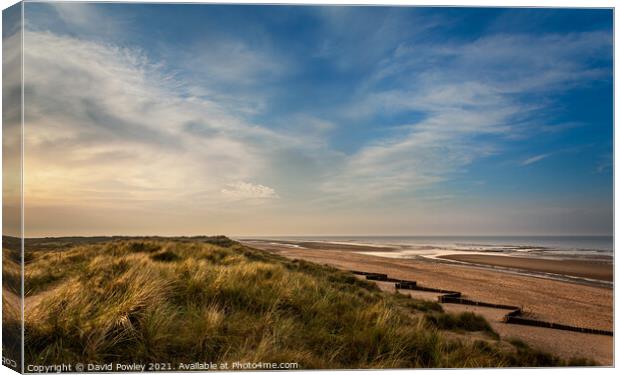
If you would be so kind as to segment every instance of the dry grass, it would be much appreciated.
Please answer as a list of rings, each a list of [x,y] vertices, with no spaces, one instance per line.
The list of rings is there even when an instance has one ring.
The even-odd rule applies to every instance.
[[[561,360],[546,354],[532,355],[528,348],[499,345],[492,338],[482,341],[447,339],[441,328],[492,332],[481,318],[446,316],[437,304],[422,303],[404,296],[383,293],[373,284],[332,268],[301,261],[293,261],[265,252],[246,247],[222,237],[200,239],[125,239],[86,243],[82,240],[74,245],[32,247],[26,269],[26,364],[133,362],[231,362],[235,361],[296,362],[304,369],[346,368],[474,367],[564,365]]]

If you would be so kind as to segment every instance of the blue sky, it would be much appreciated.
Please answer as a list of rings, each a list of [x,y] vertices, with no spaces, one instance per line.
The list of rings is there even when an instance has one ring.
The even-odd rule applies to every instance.
[[[32,182],[27,194],[35,234],[177,234],[223,233],[234,235],[279,234],[612,234],[612,11],[604,10],[477,8],[231,6],[127,4],[27,4],[25,45],[26,117],[32,137],[27,137],[26,179]],[[52,219],[58,215],[76,217],[71,233]]]

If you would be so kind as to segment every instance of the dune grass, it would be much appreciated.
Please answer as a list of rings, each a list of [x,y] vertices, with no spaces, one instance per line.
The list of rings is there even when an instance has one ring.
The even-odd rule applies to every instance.
[[[499,340],[499,335],[495,332],[493,330],[489,323],[482,317],[471,312],[463,312],[458,314],[448,313],[429,313],[424,316],[431,325],[443,330],[466,331],[479,331],[487,333],[490,336]]]
[[[527,347],[502,346],[484,319],[471,314],[455,316],[442,312],[440,305],[382,292],[374,284],[333,268],[303,261],[286,259],[264,251],[249,248],[224,237],[175,239],[119,239],[94,243],[77,242],[73,245],[32,247],[25,275],[26,302],[25,317],[26,348],[25,357],[27,364],[134,362],[168,362],[173,364],[193,362],[297,362],[300,369],[359,368],[556,366],[569,364],[553,356],[537,356]],[[447,330],[459,332],[477,331],[486,332],[489,340],[463,340],[444,334]]]
[[[2,288],[2,345],[3,357],[8,359],[4,364],[13,368],[12,364],[16,363],[21,360],[21,341],[22,337],[21,312],[20,300],[21,292],[21,269],[20,264],[21,258],[19,248],[20,244],[14,242],[12,243],[4,243],[2,263],[2,279],[3,283]]]

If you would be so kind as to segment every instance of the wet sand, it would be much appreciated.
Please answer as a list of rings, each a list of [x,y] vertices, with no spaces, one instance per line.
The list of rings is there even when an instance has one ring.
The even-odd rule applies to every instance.
[[[485,265],[496,266],[534,271],[581,277],[592,279],[608,281],[613,281],[613,264],[605,262],[582,260],[556,260],[533,258],[506,256],[457,254],[459,255],[451,255],[439,256],[438,258]]]
[[[520,306],[528,316],[538,319],[576,326],[607,330],[613,330],[613,289],[533,277],[460,264],[427,261],[418,259],[403,259],[372,256],[335,245],[325,245],[319,250],[299,247],[293,247],[264,242],[244,241],[246,245],[270,251],[289,258],[300,259],[333,266],[341,269],[385,273],[392,277],[417,281],[420,285],[437,288],[461,291],[466,298],[493,303]],[[602,365],[613,365],[613,337],[535,327],[506,324],[495,318],[504,315],[505,311],[486,311],[482,308],[469,307],[486,316],[499,334],[504,338],[514,337],[519,338],[531,345],[565,358],[578,357],[590,357]],[[456,311],[465,307],[458,305],[443,304],[447,311]],[[420,295],[415,297],[436,301],[436,295],[430,292],[428,296]],[[394,284],[384,286],[391,290]]]

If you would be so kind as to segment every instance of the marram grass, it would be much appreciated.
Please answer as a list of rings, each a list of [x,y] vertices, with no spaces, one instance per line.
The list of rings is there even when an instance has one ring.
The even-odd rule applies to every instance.
[[[440,305],[382,292],[373,284],[333,268],[296,260],[289,260],[267,252],[249,248],[224,237],[177,239],[113,239],[91,243],[81,240],[31,245],[26,265],[25,354],[26,364],[149,362],[297,362],[300,369],[366,368],[552,366],[590,363],[582,360],[566,362],[551,355],[530,349],[527,345],[512,345],[498,338],[483,318],[473,315],[462,316],[443,313]],[[4,316],[5,324],[16,324],[15,315]]]

